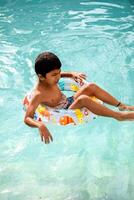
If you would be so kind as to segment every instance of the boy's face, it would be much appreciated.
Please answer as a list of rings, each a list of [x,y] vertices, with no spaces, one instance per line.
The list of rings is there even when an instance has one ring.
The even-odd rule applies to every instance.
[[[57,69],[53,70],[50,72],[46,74],[45,80],[48,84],[53,85],[57,84],[61,76],[60,73],[61,73],[61,69]]]

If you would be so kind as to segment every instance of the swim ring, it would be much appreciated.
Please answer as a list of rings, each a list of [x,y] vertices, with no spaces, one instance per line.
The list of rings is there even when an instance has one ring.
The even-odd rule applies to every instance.
[[[96,118],[96,115],[90,111],[86,108],[85,107],[81,109],[55,109],[51,107],[49,107],[43,104],[40,104],[37,108],[34,115],[34,119],[38,121],[43,121],[44,123],[48,123],[60,125],[75,124],[73,125],[88,123],[92,120]],[[76,92],[84,85],[89,83],[85,80],[79,81],[77,82],[70,78],[61,78],[58,83],[59,87],[62,91],[69,91]],[[24,108],[25,112],[27,108],[32,97],[32,93],[30,91],[25,97],[23,101]],[[102,103],[101,101],[94,97],[91,98],[96,101]]]

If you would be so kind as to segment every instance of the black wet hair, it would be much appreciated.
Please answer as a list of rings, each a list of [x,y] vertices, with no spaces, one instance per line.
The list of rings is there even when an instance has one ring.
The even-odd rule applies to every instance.
[[[62,64],[61,63],[61,62],[57,56],[51,52],[44,52],[40,54],[39,54],[35,61],[35,71],[37,75],[40,74],[44,77],[45,77],[47,73],[51,72],[51,71],[56,69],[60,69]]]

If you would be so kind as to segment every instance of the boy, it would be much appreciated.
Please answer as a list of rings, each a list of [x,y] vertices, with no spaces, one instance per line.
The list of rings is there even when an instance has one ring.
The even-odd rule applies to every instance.
[[[111,117],[117,120],[123,121],[124,120],[130,120],[134,119],[134,112],[120,112],[114,111],[92,100],[90,97],[94,96],[106,103],[117,107],[121,110],[134,110],[134,106],[128,106],[120,102],[113,97],[108,93],[95,84],[94,83],[90,83],[85,86],[81,87],[81,89],[77,92],[76,92],[74,96],[68,98],[62,93],[57,85],[60,77],[69,77],[75,79],[75,80],[80,79],[84,79],[87,77],[81,73],[72,72],[68,73],[64,72],[61,72],[61,63],[58,57],[54,54],[50,52],[43,52],[36,58],[35,63],[35,71],[38,77],[38,82],[36,86],[33,91],[33,97],[28,107],[25,115],[24,122],[28,125],[32,127],[38,127],[42,141],[48,143],[53,140],[52,136],[47,128],[42,121],[34,121],[33,117],[36,109],[41,102],[48,106],[60,109],[76,109],[86,107],[92,112],[98,115],[107,117]]]

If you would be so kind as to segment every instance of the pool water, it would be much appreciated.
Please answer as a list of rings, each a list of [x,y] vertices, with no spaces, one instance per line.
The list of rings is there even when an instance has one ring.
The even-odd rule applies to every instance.
[[[66,71],[80,71],[86,74],[89,81],[95,82],[115,96],[120,100],[128,104],[134,104],[133,79],[134,81],[134,4],[133,0],[75,0],[71,1],[56,0],[26,0],[22,1],[16,0],[0,0],[0,7],[0,107],[1,113],[0,144],[0,200],[36,200],[40,199],[45,200],[134,200],[134,122],[118,122],[114,120],[102,117],[98,117],[89,124],[78,126],[69,125],[65,127],[61,126],[48,126],[54,138],[53,143],[46,145],[42,143],[37,129],[30,128],[23,123],[22,99],[27,91],[31,89],[36,81],[36,77],[33,68],[35,58],[40,52],[48,50],[53,52],[58,55],[62,62],[62,69]]]

